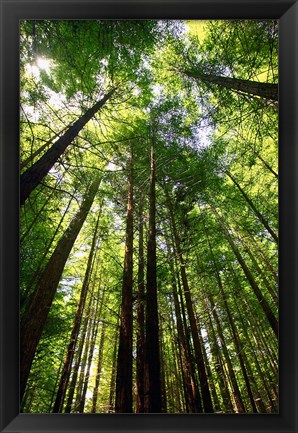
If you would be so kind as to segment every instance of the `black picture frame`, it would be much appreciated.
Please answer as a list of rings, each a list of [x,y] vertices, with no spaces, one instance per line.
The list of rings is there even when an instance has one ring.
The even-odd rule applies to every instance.
[[[298,5],[296,1],[282,0],[163,0],[104,0],[66,0],[58,1],[0,0],[1,13],[1,143],[1,343],[0,384],[1,388],[0,415],[0,432],[122,432],[128,433],[146,432],[238,432],[266,432],[293,433],[298,431],[297,414],[297,371],[297,271],[296,267],[297,259],[297,144],[298,130],[297,125],[298,109],[297,100],[298,62]],[[18,253],[19,191],[19,76],[18,27],[20,19],[45,19],[134,18],[208,19],[233,18],[278,18],[280,26],[279,83],[279,212],[280,330],[280,410],[279,414],[202,414],[196,415],[176,414],[19,414],[18,374],[19,368],[18,278],[19,260]]]

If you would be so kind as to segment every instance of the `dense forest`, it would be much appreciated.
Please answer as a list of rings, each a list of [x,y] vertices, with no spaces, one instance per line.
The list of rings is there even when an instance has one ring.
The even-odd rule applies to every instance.
[[[21,411],[30,413],[278,413],[278,23],[272,20],[181,21],[177,20],[23,20],[20,24],[20,369]]]

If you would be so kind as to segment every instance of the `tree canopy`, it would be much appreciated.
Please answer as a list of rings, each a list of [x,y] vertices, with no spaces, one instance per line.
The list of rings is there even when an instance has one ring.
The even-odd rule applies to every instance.
[[[275,20],[172,21],[167,20],[25,20],[20,22],[20,191],[20,236],[21,406],[24,413],[278,413],[278,26]]]

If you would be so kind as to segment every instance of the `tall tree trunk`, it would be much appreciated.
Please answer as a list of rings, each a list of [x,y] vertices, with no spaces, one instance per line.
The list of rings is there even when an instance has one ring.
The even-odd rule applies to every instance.
[[[97,409],[97,402],[99,386],[100,379],[102,367],[103,353],[105,339],[106,325],[105,321],[104,321],[102,326],[100,339],[98,351],[98,355],[95,380],[95,385],[93,390],[92,401],[91,413],[96,413]]]
[[[182,372],[183,384],[185,400],[186,404],[187,412],[193,413],[197,413],[201,411],[201,408],[199,402],[199,396],[197,392],[196,384],[195,380],[195,376],[192,363],[190,359],[190,355],[188,351],[187,343],[182,321],[181,310],[179,301],[177,288],[175,276],[175,272],[174,265],[171,259],[172,252],[169,243],[167,233],[166,235],[166,242],[168,254],[168,261],[172,278],[172,284],[177,330],[178,340],[180,353]],[[166,234],[166,226],[165,229]]]
[[[86,299],[90,279],[92,262],[93,262],[96,243],[98,231],[98,225],[100,216],[99,212],[93,237],[86,268],[84,279],[81,290],[80,298],[75,316],[72,330],[64,364],[53,410],[54,413],[61,413],[70,374],[70,371],[74,355],[74,350],[76,345],[80,327],[82,318],[82,315]]]
[[[271,285],[266,276],[264,272],[260,267],[254,255],[250,249],[249,245],[246,243],[242,237],[240,237],[241,242],[243,245],[247,253],[251,260],[251,261],[259,275],[263,281],[264,284],[267,289],[269,294],[270,294],[272,299],[276,306],[278,306],[278,296],[277,292]]]
[[[252,201],[244,191],[237,181],[236,180],[231,174],[229,171],[225,171],[228,176],[236,186],[246,201],[250,206],[253,211],[258,218],[259,220],[267,230],[268,232],[276,242],[277,244],[278,242],[278,237],[271,227],[270,227],[268,222],[262,214],[258,210]]]
[[[127,205],[126,228],[125,256],[124,261],[122,292],[121,315],[120,331],[118,355],[117,368],[115,412],[119,413],[132,413],[132,340],[133,336],[132,311],[132,297],[133,275],[133,157],[131,154],[131,158],[128,177],[128,198]]]
[[[53,141],[63,133],[66,128],[64,127],[61,131],[57,133],[42,145],[26,159],[20,163],[20,168],[21,170],[28,166],[33,160],[35,158],[41,154]]]
[[[267,318],[276,337],[278,336],[278,322],[273,313],[268,303],[264,297],[258,285],[250,271],[247,266],[240,252],[228,231],[216,211],[215,211],[217,219],[224,232],[227,239],[240,265],[258,300],[260,305],[264,312]]]
[[[84,346],[82,360],[80,367],[80,371],[78,375],[78,378],[76,390],[76,396],[74,409],[76,413],[77,412],[82,413],[84,408],[82,406],[82,400],[84,381],[86,373],[87,362],[88,360],[88,356],[90,352],[90,346],[92,335],[92,329],[93,321],[92,312],[91,310],[88,322],[88,327]]]
[[[52,255],[41,276],[21,323],[21,343],[20,352],[21,356],[20,367],[20,393],[22,398],[24,392],[27,380],[33,360],[35,352],[43,330],[51,306],[66,262],[75,241],[87,216],[99,187],[100,177],[96,177],[86,194],[79,210],[70,223],[68,228],[60,239]]]
[[[173,208],[169,193],[165,186],[164,192],[165,190],[166,199],[169,211],[177,255],[180,265],[180,270],[182,282],[186,304],[188,315],[190,322],[192,336],[196,358],[197,365],[204,411],[206,413],[214,413],[209,386],[203,356],[202,349],[199,338],[197,322],[196,321],[190,289],[185,269],[186,265],[182,253],[178,231],[176,225]]]
[[[211,306],[211,310],[216,326],[217,333],[219,337],[221,344],[222,350],[225,358],[232,387],[234,400],[239,413],[243,413],[246,412],[245,408],[239,388],[234,370],[227,348],[226,341],[222,329],[221,323],[218,315],[216,309],[215,303],[212,296],[209,293],[208,298]]]
[[[144,305],[145,299],[144,267],[144,226],[142,205],[140,205],[139,216],[139,240],[138,263],[138,282],[137,305],[137,344],[136,377],[136,413],[144,413],[144,357],[145,335],[144,323],[145,311]]]
[[[117,322],[116,327],[117,325],[116,331],[114,337],[114,345],[112,361],[112,367],[110,383],[109,407],[109,413],[112,413],[114,410],[114,399],[116,384],[117,361],[117,349],[118,345],[119,333],[120,329]],[[120,315],[120,310],[119,313]]]
[[[23,205],[26,200],[31,193],[40,183],[60,157],[86,124],[94,115],[106,102],[111,97],[115,91],[114,88],[109,92],[74,123],[54,144],[42,157],[21,175],[20,180],[20,205]]]
[[[278,101],[278,85],[271,83],[265,83],[222,76],[215,75],[202,73],[198,71],[194,72],[189,70],[181,70],[179,71],[190,77],[204,82],[209,83],[215,84],[238,92],[242,92],[246,94],[258,96],[264,99]]]
[[[149,213],[149,225],[147,250],[146,301],[146,327],[145,356],[144,381],[145,385],[144,406],[145,413],[160,413],[162,408],[161,403],[160,351],[159,342],[158,306],[157,293],[156,258],[156,194],[155,190],[156,180],[155,140],[155,132],[153,129],[151,139],[151,159],[150,182]]]
[[[78,338],[79,342],[78,346],[75,350],[75,363],[72,369],[73,372],[68,392],[67,400],[65,408],[63,413],[70,413],[72,408],[73,400],[74,395],[80,366],[84,346],[87,332],[88,324],[90,317],[90,312],[92,301],[92,297],[90,296],[87,304],[83,312],[83,324],[83,328]],[[86,314],[84,314],[85,310]]]
[[[254,399],[252,391],[243,356],[241,344],[238,333],[235,326],[226,297],[226,296],[222,282],[217,264],[211,243],[209,237],[207,229],[204,224],[205,233],[209,247],[213,263],[215,274],[219,289],[224,305],[231,331],[233,336],[233,340],[241,368],[250,402],[254,413],[258,412]]]
[[[210,346],[212,355],[215,360],[215,370],[217,374],[217,378],[224,408],[225,413],[230,413],[234,412],[232,403],[225,375],[225,372],[223,368],[220,350],[218,346],[217,337],[214,328],[210,313],[207,305],[206,305],[212,338],[210,338]],[[210,332],[208,335],[210,336]]]

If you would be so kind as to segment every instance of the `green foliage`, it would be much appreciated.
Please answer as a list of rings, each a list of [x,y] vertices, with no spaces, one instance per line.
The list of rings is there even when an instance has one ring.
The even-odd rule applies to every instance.
[[[200,329],[207,365],[210,369],[209,384],[213,386],[219,402],[219,412],[228,412],[220,380],[226,380],[233,412],[237,412],[226,356],[214,313],[216,311],[246,411],[252,411],[228,313],[229,308],[244,353],[256,402],[262,401],[266,412],[277,412],[277,342],[263,309],[228,239],[232,239],[274,315],[278,317],[277,288],[276,278],[278,263],[277,245],[265,224],[264,219],[274,233],[278,233],[278,160],[277,156],[278,117],[276,106],[261,98],[236,93],[224,87],[185,75],[183,71],[225,76],[268,83],[277,83],[277,58],[278,31],[276,22],[269,20],[229,20],[187,24],[179,21],[130,20],[25,20],[20,24],[21,82],[21,172],[35,163],[69,127],[104,95],[111,85],[116,85],[115,94],[83,128],[21,209],[20,238],[20,276],[21,314],[30,300],[43,269],[79,208],[87,188],[99,172],[102,180],[88,216],[69,256],[34,359],[23,403],[23,412],[52,412],[68,343],[85,275],[88,258],[98,216],[98,232],[86,299],[70,379],[75,371],[80,342],[83,350],[77,372],[88,380],[84,412],[90,413],[102,333],[104,340],[96,413],[114,412],[115,384],[113,377],[116,364],[125,242],[128,170],[131,156],[133,161],[134,206],[134,326],[133,357],[135,382],[138,243],[141,223],[144,229],[146,258],[149,205],[150,145],[154,140],[156,157],[156,186],[157,276],[162,370],[168,413],[186,412],[177,321],[173,295],[173,280],[177,285],[186,334],[190,326],[184,299],[179,260],[183,257],[197,323]],[[181,250],[178,254],[168,200],[172,203]],[[92,345],[92,337],[94,346],[89,373],[82,361]],[[80,397],[78,378],[73,400],[72,412],[77,412],[74,401]],[[195,363],[193,339],[189,338],[190,358]]]

